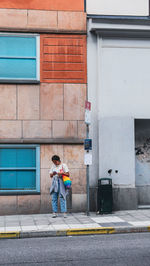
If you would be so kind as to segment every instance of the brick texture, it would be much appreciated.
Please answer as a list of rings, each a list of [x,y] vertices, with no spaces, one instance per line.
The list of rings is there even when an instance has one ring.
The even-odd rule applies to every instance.
[[[86,77],[86,37],[79,35],[47,35],[43,34],[45,35],[41,35],[41,82],[54,83],[86,83],[87,78]]]

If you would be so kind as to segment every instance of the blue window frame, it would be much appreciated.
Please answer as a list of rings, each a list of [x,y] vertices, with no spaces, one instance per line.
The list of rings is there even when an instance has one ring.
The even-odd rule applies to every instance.
[[[23,194],[38,193],[40,192],[40,146],[36,145],[0,145],[0,193],[19,193]]]
[[[39,47],[40,39],[39,35],[27,34],[29,35],[17,34],[0,34],[0,82],[7,82],[11,83],[15,82],[22,83],[36,83],[40,81],[39,61]]]

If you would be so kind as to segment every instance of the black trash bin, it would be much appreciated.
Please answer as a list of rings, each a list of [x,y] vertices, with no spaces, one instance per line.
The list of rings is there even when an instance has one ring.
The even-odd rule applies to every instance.
[[[108,178],[102,178],[98,180],[98,187],[97,204],[97,211],[102,214],[108,213],[112,213],[113,204],[112,187],[112,179]]]

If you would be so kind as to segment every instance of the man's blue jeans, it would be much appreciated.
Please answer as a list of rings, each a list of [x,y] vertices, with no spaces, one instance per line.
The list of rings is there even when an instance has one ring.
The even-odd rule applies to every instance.
[[[60,199],[60,208],[62,213],[66,213],[67,211],[67,206],[66,201],[60,193],[59,195],[59,192],[60,186],[58,182],[58,192],[53,192],[52,195],[52,208],[54,213],[57,213],[58,211],[58,196]]]

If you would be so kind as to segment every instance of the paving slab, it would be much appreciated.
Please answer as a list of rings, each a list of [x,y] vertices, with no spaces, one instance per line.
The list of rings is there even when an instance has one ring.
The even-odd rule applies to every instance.
[[[97,213],[90,213],[90,216],[87,216],[86,213],[68,213],[66,220],[61,213],[56,218],[52,218],[52,214],[44,214],[22,215],[14,215],[0,216],[0,238],[19,238],[28,237],[65,236],[75,235],[104,234],[142,232],[150,232],[150,210],[136,210],[131,211],[120,211],[109,214],[98,215]]]

